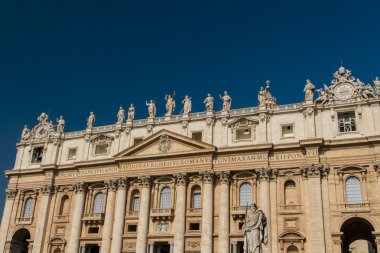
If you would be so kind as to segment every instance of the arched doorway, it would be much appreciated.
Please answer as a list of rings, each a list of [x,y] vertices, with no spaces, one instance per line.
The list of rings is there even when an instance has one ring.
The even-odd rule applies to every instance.
[[[354,253],[358,252],[373,253],[377,253],[376,246],[372,233],[375,230],[371,223],[362,218],[356,217],[348,220],[343,224],[341,228],[341,232],[343,232],[343,236],[342,253]]]
[[[28,248],[29,244],[28,240],[30,239],[30,234],[28,230],[23,228],[16,231],[12,238],[11,244],[10,247],[10,253],[28,253]]]

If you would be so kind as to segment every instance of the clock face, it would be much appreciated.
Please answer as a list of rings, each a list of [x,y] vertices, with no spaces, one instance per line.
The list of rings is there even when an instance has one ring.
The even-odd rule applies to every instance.
[[[352,84],[348,83],[343,83],[338,85],[337,85],[334,90],[334,93],[337,98],[341,100],[345,100],[349,99],[353,96],[354,92],[354,88]]]

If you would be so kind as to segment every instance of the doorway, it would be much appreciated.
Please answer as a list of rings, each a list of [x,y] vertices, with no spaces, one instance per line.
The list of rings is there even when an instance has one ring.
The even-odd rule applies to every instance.
[[[170,244],[167,242],[155,242],[154,244],[154,248],[153,253],[170,253]]]
[[[376,245],[372,233],[375,230],[371,223],[362,218],[356,217],[348,220],[343,224],[341,228],[341,232],[343,232],[343,236],[342,253],[377,253]]]
[[[28,240],[32,237],[30,237],[30,232],[26,229],[23,228],[15,232],[15,234],[13,235],[10,247],[10,253],[28,253],[28,248],[29,244]]]
[[[98,245],[88,244],[88,245],[86,244],[84,253],[100,253],[100,247]]]

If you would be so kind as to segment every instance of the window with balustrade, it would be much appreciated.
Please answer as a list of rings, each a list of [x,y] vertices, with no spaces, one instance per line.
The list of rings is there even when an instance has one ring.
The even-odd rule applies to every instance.
[[[252,188],[251,184],[247,183],[243,183],[240,185],[239,192],[239,205],[242,206],[246,206],[251,204],[252,202]]]
[[[140,194],[138,190],[134,190],[131,195],[131,199],[130,210],[134,212],[139,212],[140,204]]]
[[[101,213],[103,212],[103,208],[104,196],[102,192],[100,192],[96,194],[94,198],[93,207],[93,213]]]
[[[28,197],[30,198],[27,198],[24,204],[24,207],[22,215],[23,218],[28,218],[32,217],[33,211],[33,207],[34,201],[32,197]]]
[[[196,185],[192,187],[191,202],[191,208],[201,208],[201,190],[200,186]]]
[[[170,187],[165,187],[161,190],[160,199],[160,209],[166,209],[171,208],[171,191]]]
[[[347,204],[358,204],[362,203],[362,195],[360,181],[357,177],[351,176],[346,179],[346,198]]]

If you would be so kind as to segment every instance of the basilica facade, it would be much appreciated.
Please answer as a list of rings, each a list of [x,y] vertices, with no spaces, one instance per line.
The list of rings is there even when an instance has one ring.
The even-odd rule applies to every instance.
[[[25,125],[18,143],[14,168],[5,172],[8,179],[7,194],[0,230],[0,252],[23,253],[118,253],[122,252],[155,253],[244,253],[244,225],[248,206],[253,202],[265,213],[268,239],[261,246],[263,253],[295,253],[378,252],[380,241],[380,83],[377,77],[372,84],[366,84],[353,76],[349,70],[341,67],[333,74],[331,84],[317,89],[310,79],[306,81],[302,102],[280,106],[271,94],[269,81],[258,92],[258,106],[247,108],[233,109],[231,96],[226,91],[216,99],[210,94],[204,99],[205,111],[192,113],[191,97],[186,96],[180,101],[174,93],[166,96],[166,113],[163,117],[156,116],[156,103],[152,100],[146,102],[148,118],[135,120],[135,108],[132,103],[127,111],[120,107],[115,125],[95,126],[95,112],[89,115],[86,129],[74,132],[64,132],[65,121],[62,116],[54,123],[45,112],[39,116],[36,126],[30,129]],[[176,103],[182,102],[180,114],[175,114]]]

